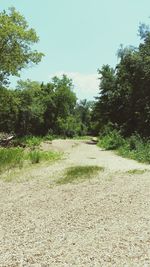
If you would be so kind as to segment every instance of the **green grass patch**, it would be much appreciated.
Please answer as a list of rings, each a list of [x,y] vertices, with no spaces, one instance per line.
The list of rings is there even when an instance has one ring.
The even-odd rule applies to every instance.
[[[57,184],[64,184],[77,182],[84,181],[84,180],[92,178],[95,175],[99,173],[97,172],[104,171],[104,168],[99,166],[76,166],[74,167],[69,167],[66,171],[63,178],[60,178],[57,182]]]
[[[0,148],[0,172],[11,169],[11,168],[18,167],[22,167],[23,163],[24,156],[24,152],[22,148]]]
[[[45,151],[33,150],[29,152],[28,155],[27,155],[33,165],[34,164],[39,163],[41,161],[53,161],[61,158],[61,154],[57,152],[51,151]]]
[[[29,164],[35,164],[46,161],[54,161],[60,159],[62,155],[60,153],[52,151],[41,151],[37,149],[32,150],[28,151],[22,148],[17,148],[19,147],[15,148],[0,148],[0,173],[4,173],[6,171],[10,171],[15,168],[22,168],[24,165],[29,166],[31,165]]]
[[[127,173],[132,175],[137,174],[141,175],[139,174],[145,174],[143,173],[147,172],[147,170],[135,169],[127,171]]]

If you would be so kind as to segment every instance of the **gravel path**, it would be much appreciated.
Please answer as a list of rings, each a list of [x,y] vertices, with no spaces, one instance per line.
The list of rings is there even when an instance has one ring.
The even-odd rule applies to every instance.
[[[21,173],[20,181],[8,183],[0,181],[0,267],[21,267],[25,266],[40,267],[61,267],[82,266],[86,267],[113,266],[150,266],[150,166],[137,163],[137,162],[119,157],[113,153],[100,150],[97,146],[82,141],[62,140],[56,140],[51,144],[43,144],[43,148],[48,149],[53,149],[66,152],[64,159],[49,166],[42,166],[29,169]],[[70,184],[57,186],[51,182],[60,177],[67,166],[78,165],[97,165],[105,167],[105,171],[94,178],[78,184]],[[148,170],[142,174],[131,175],[127,171],[136,169]]]

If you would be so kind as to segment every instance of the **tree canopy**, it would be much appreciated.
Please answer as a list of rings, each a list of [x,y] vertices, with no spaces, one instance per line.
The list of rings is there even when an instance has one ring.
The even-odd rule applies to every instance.
[[[39,39],[34,29],[30,28],[29,27],[27,22],[23,16],[13,8],[9,8],[9,12],[3,11],[0,14],[0,85],[4,85],[8,80],[9,75],[15,75],[19,76],[20,70],[25,67],[29,64],[35,63],[36,64],[40,62],[43,55],[44,54],[32,49],[32,45],[38,42]]]
[[[147,27],[143,24],[139,27],[139,32],[142,40],[138,48],[128,47],[119,51],[120,61],[114,70],[109,65],[105,65],[98,72],[100,76],[100,94],[97,100],[94,111],[94,118],[99,124],[98,130],[105,125],[110,122],[120,127],[125,135],[130,135],[135,131],[142,135],[146,136],[150,136],[150,34]]]

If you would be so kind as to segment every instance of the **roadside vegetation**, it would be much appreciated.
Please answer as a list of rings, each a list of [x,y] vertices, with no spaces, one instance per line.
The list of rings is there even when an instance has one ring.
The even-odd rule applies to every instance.
[[[124,157],[130,158],[138,161],[144,163],[150,163],[150,141],[147,139],[141,138],[140,135],[136,134],[134,134],[127,138],[123,138],[120,133],[116,130],[110,131],[110,132],[101,136],[98,143],[98,146],[105,148],[107,150],[116,150],[118,154]]]
[[[37,148],[37,149],[26,150],[22,148],[18,147],[16,148],[0,148],[0,174],[1,174],[6,171],[9,171],[15,168],[19,168],[20,169],[24,167],[24,166],[28,166],[31,164],[35,164],[39,163],[43,161],[53,161],[57,160],[61,158],[61,154],[57,152],[51,151],[42,151]]]
[[[67,168],[67,169],[63,177],[61,177],[58,181],[57,179],[57,184],[65,184],[70,183],[81,182],[87,179],[90,179],[100,172],[105,170],[103,169],[105,168],[98,166],[73,166],[75,167],[71,167]]]

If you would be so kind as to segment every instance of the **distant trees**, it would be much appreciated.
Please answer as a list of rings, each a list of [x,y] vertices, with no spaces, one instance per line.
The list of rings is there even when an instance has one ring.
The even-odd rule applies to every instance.
[[[121,128],[124,135],[130,135],[135,131],[144,136],[150,136],[150,34],[148,29],[149,28],[142,24],[139,29],[139,31],[142,41],[138,48],[131,47],[119,50],[120,61],[114,70],[108,65],[103,66],[101,70],[99,70],[100,78],[100,94],[96,102],[93,114],[93,119],[99,124],[98,131],[99,131],[109,122],[115,125],[117,125]]]
[[[90,107],[89,103],[85,99],[83,102],[77,103],[77,99],[75,94],[73,91],[73,85],[71,80],[66,76],[64,74],[62,78],[54,77],[51,82],[46,84],[28,80],[24,81],[20,80],[18,83],[16,90],[9,90],[3,88],[0,92],[0,131],[10,132],[14,132],[19,135],[27,135],[31,134],[36,135],[54,134],[72,137],[72,136],[77,135],[87,134],[89,129],[90,119]]]
[[[16,75],[18,76],[21,69],[32,63],[37,63],[41,61],[43,54],[31,49],[32,45],[38,42],[39,39],[34,29],[28,27],[28,24],[23,16],[13,8],[10,8],[9,13],[3,10],[0,14],[0,86],[1,86],[8,82],[8,77],[11,75]]]
[[[8,80],[11,75],[19,76],[21,69],[31,64],[40,62],[43,54],[32,49],[32,45],[38,42],[39,39],[34,29],[29,28],[28,24],[24,17],[13,8],[9,8],[9,12],[3,11],[0,14],[0,131],[8,132],[14,132],[20,135],[26,135],[30,134],[39,135],[43,135],[48,133],[64,135],[67,136],[80,135],[87,132],[89,128],[88,124],[90,123],[90,113],[88,104],[86,101],[77,105],[77,99],[73,89],[72,80],[63,74],[63,78],[54,77],[51,82],[46,84],[28,80],[24,81],[19,81],[15,90],[6,89],[5,86],[8,85]]]

